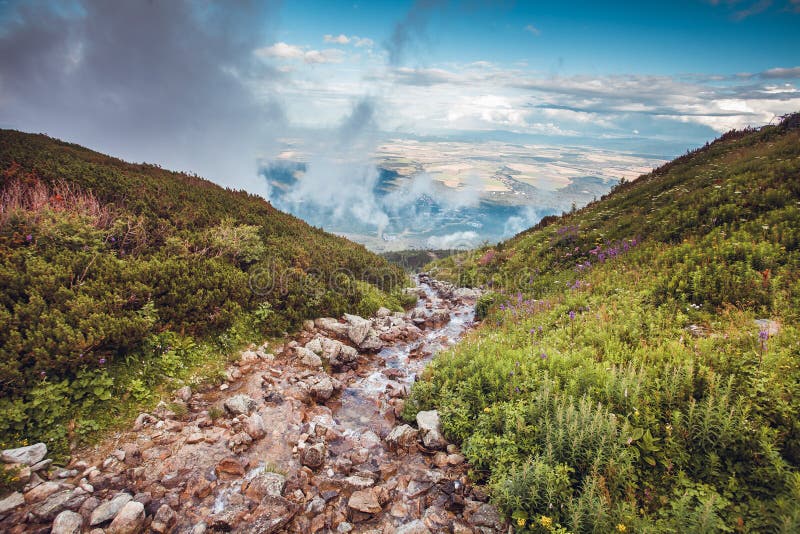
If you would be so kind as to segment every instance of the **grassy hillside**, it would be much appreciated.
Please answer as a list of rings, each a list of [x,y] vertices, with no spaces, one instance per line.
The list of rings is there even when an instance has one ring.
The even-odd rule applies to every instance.
[[[411,416],[419,409],[438,407],[446,434],[461,443],[476,476],[490,482],[494,498],[522,532],[800,532],[800,199],[800,115],[792,115],[776,126],[733,133],[616,189],[599,201],[564,217],[553,217],[497,246],[440,260],[431,267],[439,276],[493,289],[479,301],[478,312],[486,320],[470,338],[436,360],[414,389],[404,415]]]
[[[115,418],[126,400],[147,402],[163,379],[176,382],[188,380],[192,369],[205,365],[217,366],[236,346],[296,327],[301,319],[350,311],[367,314],[383,304],[398,308],[402,303],[396,290],[407,281],[403,271],[354,243],[326,233],[276,209],[259,197],[222,188],[204,179],[143,164],[132,164],[48,137],[0,130],[0,307],[0,447],[26,440],[48,439],[53,447],[64,449],[68,440],[78,441]]]

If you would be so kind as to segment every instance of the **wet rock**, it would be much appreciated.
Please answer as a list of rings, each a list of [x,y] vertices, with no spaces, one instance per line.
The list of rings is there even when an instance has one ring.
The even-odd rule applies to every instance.
[[[254,413],[248,417],[245,422],[245,430],[250,437],[254,439],[260,439],[266,435],[266,427],[262,417],[259,413]]]
[[[250,397],[243,394],[239,394],[227,399],[224,403],[224,407],[227,412],[234,416],[239,415],[247,415],[257,407],[257,403]]]
[[[314,368],[318,368],[322,367],[322,361],[320,357],[313,351],[305,347],[297,347],[295,350],[296,354],[299,359],[301,364],[305,366]]]
[[[209,495],[212,489],[211,482],[201,475],[197,475],[188,480],[185,490],[186,494],[195,498],[202,499]]]
[[[67,510],[65,510],[56,517],[52,525],[51,534],[80,534],[83,524],[83,519],[80,514]]]
[[[221,511],[212,515],[209,522],[209,527],[214,531],[230,532],[236,526],[240,524],[243,517],[249,510],[247,506],[241,502],[237,504],[230,504]]]
[[[349,339],[355,344],[360,346],[362,342],[366,339],[371,329],[371,322],[357,315],[345,314],[344,316],[349,326],[347,333]]]
[[[168,504],[162,504],[157,511],[150,526],[151,530],[160,534],[168,532],[177,521],[177,516],[173,509]]]
[[[429,320],[432,325],[437,327],[445,324],[450,321],[450,313],[447,309],[441,308],[433,310],[429,319]]]
[[[283,493],[286,483],[286,479],[282,474],[271,472],[264,472],[257,475],[249,481],[245,482],[242,488],[243,493],[255,501],[261,501],[265,496],[276,497],[281,497]]]
[[[324,464],[327,452],[327,449],[324,443],[318,443],[305,448],[303,452],[302,463],[306,466],[312,468],[318,468]]]
[[[25,504],[25,499],[22,493],[17,492],[13,492],[13,493],[4,498],[0,502],[0,516],[5,514]]]
[[[286,532],[285,528],[297,512],[298,507],[288,500],[282,497],[271,497],[267,496],[253,512],[254,520],[250,521],[245,525],[241,525],[236,531],[237,533],[248,534],[271,534],[279,532]]]
[[[328,400],[333,395],[335,387],[333,382],[329,376],[324,375],[315,378],[310,382],[309,387],[311,394],[316,400],[323,401]]]
[[[369,514],[376,514],[381,512],[381,506],[378,499],[377,492],[372,488],[364,490],[360,490],[353,492],[347,503],[348,507],[357,511]]]
[[[143,531],[145,519],[145,514],[144,507],[140,502],[131,501],[124,505],[106,530],[106,534],[137,534]]]
[[[407,450],[415,445],[418,438],[419,432],[406,424],[395,427],[386,438],[386,442],[391,450],[395,450],[402,449]]]
[[[118,494],[112,499],[102,504],[92,512],[89,523],[92,526],[96,526],[101,524],[114,518],[127,503],[133,499],[130,494],[122,492]]]
[[[428,528],[423,521],[417,519],[403,525],[399,527],[395,530],[395,534],[431,534],[431,532]]]
[[[416,419],[422,438],[423,443],[427,449],[442,449],[447,446],[447,442],[441,434],[441,429],[438,411],[434,410],[430,411],[422,411],[418,412]]]
[[[5,450],[0,453],[0,460],[6,463],[19,464],[30,466],[36,464],[45,458],[47,454],[47,446],[43,443],[39,443],[29,446]]]
[[[236,457],[228,457],[221,460],[215,467],[215,471],[218,476],[222,474],[236,476],[243,476],[245,472],[244,468],[240,462]]]
[[[368,334],[362,342],[358,345],[360,349],[368,351],[377,351],[381,349],[385,344],[376,331],[370,330]]]

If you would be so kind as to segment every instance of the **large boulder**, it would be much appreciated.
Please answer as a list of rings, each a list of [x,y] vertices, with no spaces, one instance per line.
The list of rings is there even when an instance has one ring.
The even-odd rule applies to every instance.
[[[6,463],[21,464],[31,466],[43,460],[47,454],[47,446],[43,443],[38,443],[29,446],[5,450],[0,453],[0,459]]]
[[[234,416],[239,415],[247,415],[257,407],[257,403],[250,397],[243,394],[239,394],[227,399],[224,403],[224,407],[227,412]]]
[[[144,505],[135,501],[130,501],[122,508],[107,529],[105,530],[106,534],[137,534],[143,531],[145,519],[145,514]]]
[[[368,320],[356,315],[346,314],[344,316],[349,326],[347,333],[348,337],[354,344],[359,345],[365,340],[371,329],[371,322]]]
[[[309,389],[314,398],[318,401],[324,401],[330,399],[336,389],[336,385],[328,375],[320,375],[309,380]]]
[[[367,335],[362,342],[358,345],[360,349],[368,351],[377,351],[383,348],[384,343],[378,334],[375,330],[370,329]]]

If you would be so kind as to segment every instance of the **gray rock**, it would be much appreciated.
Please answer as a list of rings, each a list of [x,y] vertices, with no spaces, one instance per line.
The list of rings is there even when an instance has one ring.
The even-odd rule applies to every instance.
[[[422,441],[424,446],[429,449],[434,449],[438,450],[446,448],[448,442],[444,438],[438,431],[434,430],[430,430],[423,435]]]
[[[13,492],[13,493],[4,498],[0,502],[0,515],[3,515],[24,504],[25,500],[23,494],[18,492]]]
[[[345,314],[344,317],[349,326],[347,331],[347,335],[350,340],[357,345],[360,345],[365,339],[369,333],[371,328],[371,322],[357,315]]]
[[[52,464],[52,459],[45,459],[33,464],[30,468],[32,472],[37,472],[47,468]]]
[[[73,511],[65,510],[60,513],[55,519],[52,526],[51,534],[81,534],[83,523],[83,519],[81,515]]]
[[[61,512],[65,510],[70,510],[74,511],[78,509],[88,497],[88,494],[80,488],[66,489],[53,494],[43,501],[34,506],[30,511],[37,518],[42,521],[51,521]]]
[[[133,499],[130,494],[122,492],[117,494],[109,501],[104,502],[93,511],[90,518],[89,526],[95,526],[115,518],[125,505]]]
[[[242,488],[243,493],[252,499],[260,502],[265,496],[276,497],[281,497],[285,488],[286,478],[282,475],[278,473],[265,471],[256,475],[253,479],[246,481]]]
[[[192,391],[190,386],[184,386],[180,388],[175,392],[175,397],[185,402],[187,402],[191,399]]]
[[[106,530],[106,534],[137,534],[143,531],[145,519],[145,514],[144,505],[138,502],[131,501],[124,505]]]
[[[326,375],[315,378],[310,384],[310,390],[315,399],[324,401],[329,399],[333,394],[335,387],[333,382],[329,376]]]
[[[375,351],[379,350],[383,347],[384,343],[380,338],[377,332],[371,329],[368,334],[362,342],[358,345],[360,349],[371,351]]]
[[[339,323],[336,319],[330,318],[320,318],[315,320],[315,326],[320,329],[334,334],[340,337],[344,337],[348,335],[349,328],[348,324]]]
[[[226,411],[235,416],[238,415],[249,415],[250,412],[256,408],[257,404],[251,397],[243,394],[239,394],[227,399],[224,403],[224,407]]]
[[[433,410],[429,411],[419,411],[416,416],[416,421],[420,431],[424,433],[433,430],[441,432],[440,420],[439,415],[437,410]]]
[[[388,317],[392,314],[391,310],[388,309],[384,307],[381,307],[376,311],[375,316],[379,318],[383,318]]]
[[[259,413],[254,413],[248,417],[245,422],[245,430],[250,437],[254,439],[260,439],[266,435],[266,427],[262,417]]]
[[[43,443],[39,443],[29,446],[5,450],[0,453],[0,460],[6,463],[21,464],[29,466],[36,464],[45,458],[47,454],[47,446]]]
[[[495,506],[488,504],[483,504],[470,516],[469,521],[473,526],[484,527],[499,529],[502,527],[502,520]]]
[[[61,489],[62,489],[61,483],[53,481],[46,481],[33,488],[24,495],[27,502],[40,502],[44,500]]]
[[[322,361],[320,357],[312,350],[306,347],[297,347],[295,350],[296,354],[299,359],[301,364],[305,366],[314,368],[318,368],[322,367]]]
[[[417,519],[403,525],[399,527],[395,530],[395,534],[431,534],[431,532],[422,520]]]

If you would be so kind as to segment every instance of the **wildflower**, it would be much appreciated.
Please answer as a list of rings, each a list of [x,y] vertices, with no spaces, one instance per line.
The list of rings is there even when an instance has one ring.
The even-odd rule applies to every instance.
[[[43,378],[47,377],[46,376],[46,372],[45,371],[41,371],[40,373],[40,377]]]
[[[618,532],[625,532],[627,529],[626,525],[620,523],[618,524],[617,524],[616,528]]]
[[[99,365],[104,365],[106,363],[106,359],[101,357],[98,361]]]
[[[32,234],[28,234],[26,237],[26,241],[28,242],[32,242],[33,238]]]
[[[766,342],[767,341],[769,337],[769,331],[765,329],[761,329],[759,333],[759,338],[762,342]]]
[[[113,236],[111,236],[110,241],[113,243],[117,242],[116,241],[115,237]]]
[[[552,527],[553,521],[551,517],[545,516],[541,516],[540,521],[539,521],[542,526],[547,529],[551,529]]]
[[[540,354],[540,358],[543,360],[547,359],[548,356],[547,355],[545,352],[543,352]]]
[[[488,413],[492,410],[488,407],[485,407],[483,411],[486,413]]]
[[[520,393],[521,391],[519,387],[515,387],[515,391],[516,393]]]
[[[574,309],[569,312],[569,316],[570,320],[574,320],[576,316]]]
[[[523,518],[521,517],[517,519],[517,525],[520,527],[524,527],[526,522],[527,521]]]

